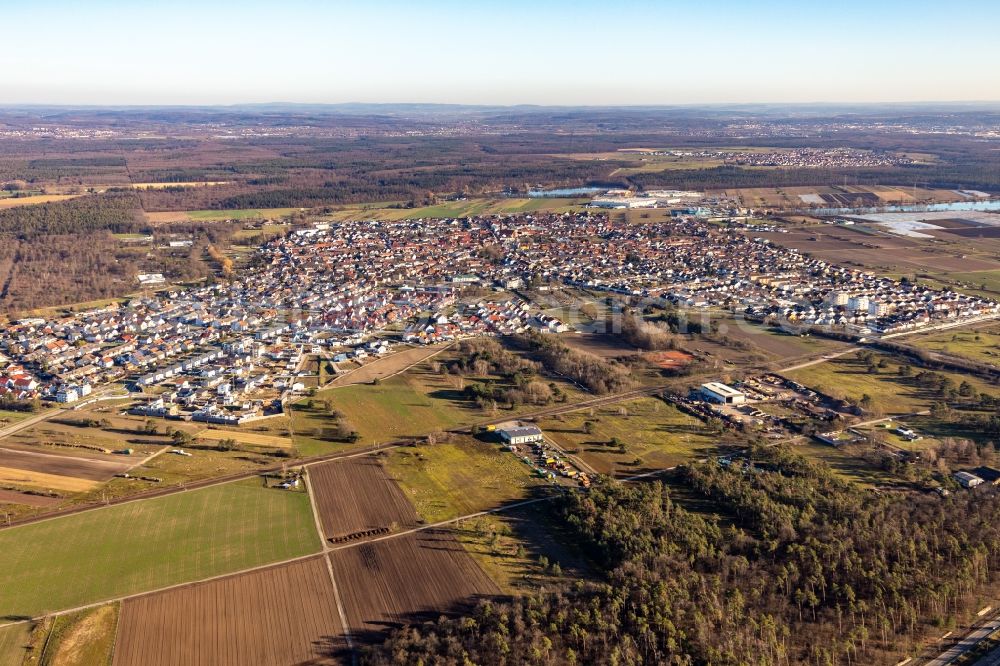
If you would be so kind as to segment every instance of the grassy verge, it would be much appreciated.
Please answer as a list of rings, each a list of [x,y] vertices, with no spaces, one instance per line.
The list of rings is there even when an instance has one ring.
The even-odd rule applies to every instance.
[[[119,604],[109,604],[60,616],[54,620],[39,663],[43,666],[110,666],[113,653],[119,609]]]
[[[0,409],[0,426],[14,425],[36,414],[28,411],[13,411]]]
[[[993,365],[1000,365],[1000,333],[995,330],[983,331],[957,331],[945,332],[913,341],[915,346],[920,348],[959,356],[982,363]]]

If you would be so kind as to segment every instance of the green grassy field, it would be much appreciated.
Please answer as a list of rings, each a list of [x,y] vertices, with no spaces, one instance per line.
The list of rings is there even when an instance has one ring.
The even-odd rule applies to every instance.
[[[411,385],[405,377],[399,376],[384,381],[377,385],[358,385],[320,392],[319,399],[330,399],[336,410],[345,415],[350,428],[358,432],[362,438],[355,447],[410,437],[419,437],[430,432],[452,428],[472,417],[466,417],[465,410],[449,401],[431,397]],[[320,434],[323,429],[335,426],[335,421],[321,409],[308,409],[301,403],[292,407],[293,442],[297,450],[304,456],[316,455],[350,447],[349,443],[326,440]]]
[[[867,373],[867,365],[851,355],[786,373],[789,378],[834,397],[859,399],[866,394],[873,398],[873,414],[895,415],[911,413],[928,409],[937,399],[936,393],[918,386],[912,377],[901,377],[898,372],[901,362],[897,359],[880,355],[875,356],[876,361],[886,359],[889,365],[875,374]],[[935,372],[948,377],[958,386],[963,381],[968,381],[977,391],[995,394],[995,389],[974,377],[939,371]],[[920,368],[914,368],[914,375]]]
[[[4,424],[11,425],[19,422],[29,417],[35,415],[31,412],[23,411],[12,411],[0,409],[0,424]]]
[[[1000,331],[994,329],[977,331],[947,331],[932,336],[911,340],[912,344],[923,349],[947,353],[967,358],[974,361],[994,365],[1000,365]]]
[[[274,236],[280,235],[288,231],[290,227],[286,225],[276,224],[266,224],[257,229],[242,229],[234,233],[233,238],[237,241],[241,241],[246,243],[255,247],[262,240]]]
[[[846,344],[818,336],[802,336],[788,333],[777,327],[765,326],[723,314],[718,320],[720,335],[736,340],[748,342],[755,348],[774,358],[786,359],[804,356],[818,355],[843,349]]]
[[[287,216],[299,210],[298,208],[272,208],[268,209],[245,209],[223,210],[201,210],[187,211],[186,213],[191,220],[198,221],[218,221],[232,219],[236,220],[255,219],[259,218],[264,219],[270,219]]]
[[[896,483],[899,480],[861,457],[863,451],[862,447],[852,446],[836,447],[811,440],[805,443],[795,445],[794,451],[807,457],[825,462],[835,474],[843,478],[869,487]]]
[[[700,421],[655,398],[642,398],[591,410],[585,410],[542,420],[538,424],[548,437],[564,448],[578,451],[578,455],[599,472],[624,475],[647,468],[667,468],[706,454],[714,449],[717,437]],[[626,445],[628,451],[623,454],[607,444],[615,437]],[[594,423],[591,435],[583,429],[586,421]],[[640,463],[633,464],[638,457]]]
[[[487,413],[465,398],[462,387],[475,382],[489,384],[503,382],[499,377],[469,377],[441,376],[425,363],[375,384],[360,384],[330,389],[317,393],[313,403],[328,399],[333,406],[361,436],[360,444],[369,444],[420,436],[433,431],[449,429],[490,419],[511,416],[543,408],[536,405],[519,405],[514,411],[502,407],[495,413]],[[318,439],[315,434],[318,429],[331,425],[332,421],[322,410],[307,410],[299,406],[291,412],[295,446],[304,455],[312,455],[332,450],[340,445]],[[562,382],[556,382],[571,401],[582,396],[581,392]],[[438,360],[446,360],[450,356],[441,356]]]
[[[571,209],[580,210],[590,199],[556,198],[538,197],[540,198],[480,198],[440,203],[435,205],[411,208],[392,208],[387,205],[371,204],[363,206],[350,206],[333,212],[328,218],[335,220],[366,219],[400,220],[405,219],[466,217],[476,215],[537,212],[564,212]]]
[[[4,583],[0,588],[0,616],[36,616],[40,614],[217,575],[317,551],[320,547],[307,494],[262,488],[256,479],[94,510],[0,531],[0,568],[4,573]]]
[[[977,292],[995,296],[1000,293],[1000,270],[987,270],[987,271],[961,272],[956,272],[940,273],[941,277],[952,283],[961,283],[969,285],[969,289],[965,289],[964,291],[972,290]]]
[[[0,629],[0,665],[20,666],[26,654],[25,647],[28,643],[32,629],[32,625],[29,621],[1,628]]]
[[[545,481],[531,475],[530,468],[511,453],[502,451],[498,444],[480,442],[469,437],[456,437],[452,441],[412,448],[395,449],[388,454],[386,466],[421,516],[428,522],[437,522],[499,506],[508,502],[527,499],[531,488],[547,485]]]

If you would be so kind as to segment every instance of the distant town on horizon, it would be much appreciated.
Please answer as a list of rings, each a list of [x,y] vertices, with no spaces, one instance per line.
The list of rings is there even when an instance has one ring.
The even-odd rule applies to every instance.
[[[176,2],[169,10],[111,0],[80,4],[49,0],[6,8],[0,105],[0,666],[995,666],[1000,663],[1000,96],[997,3],[878,0],[822,6],[779,0],[743,3],[452,2]]]

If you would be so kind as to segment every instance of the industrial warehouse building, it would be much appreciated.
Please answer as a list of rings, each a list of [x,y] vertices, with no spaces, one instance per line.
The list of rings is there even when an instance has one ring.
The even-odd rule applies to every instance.
[[[518,445],[543,441],[543,435],[541,430],[535,426],[521,426],[517,427],[503,428],[499,430],[500,437],[506,443],[512,445]]]
[[[980,477],[968,472],[960,471],[953,474],[953,478],[964,488],[968,488],[970,489],[978,486],[984,483],[984,480]]]
[[[592,200],[591,205],[600,208],[620,209],[643,208],[651,208],[657,206],[657,200],[654,198],[640,197],[603,197]]]
[[[705,400],[722,404],[740,404],[745,402],[746,396],[743,392],[719,382],[711,382],[702,385],[700,389],[701,394]]]

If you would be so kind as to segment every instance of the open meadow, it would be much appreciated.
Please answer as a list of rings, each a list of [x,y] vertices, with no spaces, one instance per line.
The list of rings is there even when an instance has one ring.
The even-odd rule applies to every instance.
[[[374,204],[354,205],[335,210],[327,216],[329,220],[338,221],[360,219],[375,219],[392,221],[410,219],[435,218],[453,218],[480,215],[507,214],[541,212],[563,212],[582,209],[590,199],[536,197],[538,198],[473,198],[465,200],[444,202],[428,206],[409,208],[394,206],[390,204]]]
[[[719,436],[696,418],[683,413],[658,398],[649,397],[564,414],[540,420],[537,424],[549,439],[565,449],[573,451],[585,462],[601,473],[625,476],[653,469],[672,467],[694,458],[706,456],[714,450]],[[626,447],[623,452],[618,445]]]
[[[222,574],[315,552],[320,547],[306,493],[263,488],[258,480],[248,480],[98,509],[0,530],[0,568],[5,572],[4,585],[0,587],[0,617],[28,617]]]
[[[334,422],[330,412],[320,405],[327,403],[349,429],[358,432],[360,444],[372,444],[408,438],[416,438],[429,433],[541,409],[544,405],[519,404],[510,409],[508,405],[498,405],[496,410],[481,409],[465,392],[465,386],[476,383],[493,388],[511,388],[509,380],[492,375],[458,377],[435,371],[437,363],[457,358],[449,351],[432,360],[415,366],[406,371],[375,383],[348,385],[320,391],[313,397],[295,404],[291,411],[295,446],[304,456],[328,451],[337,446],[344,447],[323,434]],[[543,381],[555,383],[570,401],[581,397],[584,393],[565,382],[542,376]]]
[[[497,443],[479,441],[467,436],[455,436],[448,440],[434,444],[400,448],[387,452],[386,468],[399,484],[404,493],[425,521],[433,523],[484,510],[498,507],[504,504],[530,498],[545,488],[547,482],[531,474],[531,468],[512,453],[503,451]]]
[[[842,357],[782,374],[787,377],[835,398],[859,401],[865,394],[871,398],[872,405],[871,414],[878,416],[902,415],[928,410],[939,398],[936,391],[919,385],[914,377],[900,375],[900,367],[906,364],[898,358],[875,354],[876,372],[869,371],[869,365],[852,355]],[[975,377],[940,371],[934,372],[946,377],[957,387],[964,381],[969,383],[976,391],[996,395],[997,389]],[[912,374],[917,374],[920,369],[913,369]],[[884,367],[877,366],[884,362]]]
[[[329,379],[329,388],[380,381],[402,372],[429,359],[442,353],[450,344],[446,343],[435,345],[421,346],[406,348],[388,355],[372,359],[341,374]]]
[[[314,398],[294,404],[291,409],[293,440],[297,449],[304,455],[312,455],[346,447],[344,443],[331,438],[325,433],[336,421],[328,411],[319,406],[324,401],[329,401],[336,413],[342,415],[347,427],[359,433],[360,443],[368,445],[409,437],[416,437],[428,432],[451,428],[474,419],[475,411],[454,400],[435,394],[411,371],[375,384],[362,384],[320,391]]]
[[[969,359],[977,362],[995,366],[1000,365],[1000,328],[994,325],[980,329],[972,330],[946,331],[927,336],[921,336],[908,339],[908,343],[921,349],[944,353]]]

